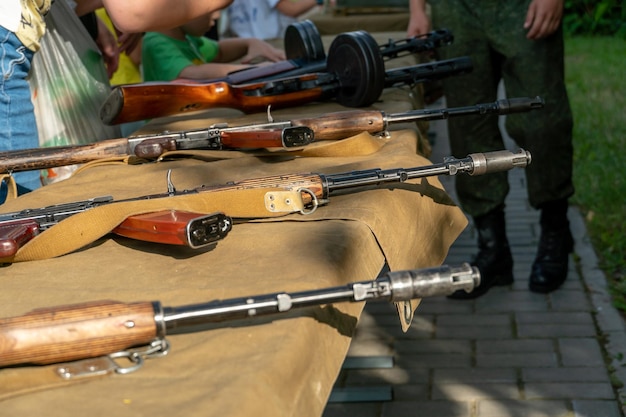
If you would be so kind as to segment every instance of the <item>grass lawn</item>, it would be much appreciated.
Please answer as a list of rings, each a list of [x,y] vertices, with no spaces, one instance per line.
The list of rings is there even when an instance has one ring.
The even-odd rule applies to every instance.
[[[574,166],[574,178],[576,193],[571,202],[579,207],[585,216],[589,233],[613,292],[615,306],[626,312],[626,69],[626,40],[608,37],[573,37],[565,39],[566,81],[575,121],[574,132],[575,161]]]

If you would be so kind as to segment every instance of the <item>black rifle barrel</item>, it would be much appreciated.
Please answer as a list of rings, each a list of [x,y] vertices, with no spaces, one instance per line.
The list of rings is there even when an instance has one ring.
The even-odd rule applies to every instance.
[[[398,113],[390,114],[385,116],[385,121],[387,125],[395,123],[402,123],[423,120],[442,120],[457,116],[485,115],[487,114],[504,115],[529,111],[542,108],[544,105],[544,100],[538,96],[534,98],[521,97],[502,99],[489,103],[485,103],[467,106],[436,109],[421,109]]]
[[[389,183],[398,183],[413,179],[432,176],[445,175],[453,176],[459,173],[465,173],[472,176],[504,171],[516,168],[523,168],[531,163],[531,153],[520,148],[516,153],[506,150],[471,154],[461,159],[450,157],[445,158],[443,163],[407,168],[397,168],[384,170],[378,168],[367,170],[325,175],[321,175],[328,195],[329,196],[336,192],[351,188],[378,185]]]
[[[443,45],[448,45],[453,43],[454,37],[450,30],[443,28],[428,33],[423,35],[395,41],[390,39],[386,44],[379,45],[381,55],[386,59],[393,59],[403,55],[420,53],[434,50]]]
[[[391,69],[387,70],[385,74],[384,87],[385,88],[401,85],[411,85],[434,81],[453,76],[470,73],[473,69],[472,59],[466,56],[450,59]]]

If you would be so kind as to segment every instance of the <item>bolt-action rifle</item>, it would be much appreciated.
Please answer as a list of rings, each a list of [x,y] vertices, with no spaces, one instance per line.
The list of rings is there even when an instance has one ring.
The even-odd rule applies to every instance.
[[[118,202],[142,200],[149,200],[185,195],[231,190],[272,188],[264,196],[264,204],[268,214],[298,212],[308,215],[320,206],[328,203],[330,197],[339,193],[360,191],[365,187],[380,186],[424,177],[465,173],[469,175],[480,175],[509,170],[515,167],[525,167],[531,162],[531,156],[529,152],[521,150],[515,153],[506,150],[483,153],[475,153],[461,159],[449,157],[442,163],[410,168],[376,169],[335,174],[317,174],[311,173],[289,174],[256,178],[216,185],[204,185],[197,188],[178,191],[172,183],[170,170],[167,179],[168,190],[166,193],[132,198]],[[58,205],[36,209],[28,209],[13,213],[0,214],[0,232],[4,230],[4,235],[0,234],[0,245],[5,248],[5,252],[0,254],[0,260],[10,261],[19,247],[31,238],[27,224],[39,230],[52,220],[56,223],[76,213],[95,208],[102,205],[116,203],[109,196],[79,202]],[[225,222],[218,222],[212,234],[201,228],[208,236],[220,235],[219,226],[223,226]]]
[[[389,272],[372,281],[361,281],[342,286],[290,293],[284,292],[213,301],[207,303],[174,307],[163,307],[159,301],[127,303],[108,301],[93,302],[34,310],[22,316],[0,319],[0,367],[22,364],[52,364],[104,356],[108,358],[103,369],[100,365],[75,367],[70,364],[59,367],[56,372],[65,379],[84,375],[74,373],[78,369],[87,369],[95,373],[112,372],[127,373],[140,367],[145,356],[165,353],[170,348],[164,336],[177,333],[182,334],[196,330],[199,325],[284,313],[294,309],[340,302],[365,302],[371,300],[385,300],[391,302],[407,301],[419,298],[447,295],[458,290],[470,291],[480,284],[480,275],[477,269],[466,263],[458,267],[445,266],[423,269]],[[127,357],[133,364],[129,367],[119,367],[112,358]],[[146,351],[126,351],[124,350],[145,345]]]
[[[301,147],[320,140],[340,140],[364,132],[375,134],[385,134],[389,126],[398,123],[438,120],[467,115],[503,115],[539,109],[544,105],[540,97],[535,98],[516,98],[499,100],[495,102],[454,108],[432,109],[424,109],[392,114],[374,110],[354,110],[329,113],[314,117],[230,127],[226,124],[218,124],[205,128],[185,131],[133,136],[129,138],[109,139],[86,145],[49,147],[12,151],[0,152],[0,173],[4,173],[51,168],[66,165],[79,164],[107,158],[133,155],[143,159],[156,159],[167,151],[198,149],[220,150],[225,149],[290,148]]]

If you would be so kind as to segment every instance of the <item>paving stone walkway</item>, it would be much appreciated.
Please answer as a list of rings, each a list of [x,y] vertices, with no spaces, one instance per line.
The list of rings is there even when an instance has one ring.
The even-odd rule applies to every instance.
[[[511,286],[494,288],[478,299],[467,301],[439,298],[423,299],[417,310],[413,325],[407,333],[401,333],[396,312],[389,303],[369,303],[366,307],[348,356],[392,359],[391,367],[372,369],[343,369],[335,386],[365,390],[365,401],[329,402],[323,417],[355,416],[369,417],[625,417],[626,390],[620,387],[626,380],[626,333],[623,319],[611,304],[604,275],[597,265],[597,258],[589,240],[581,213],[573,206],[568,213],[575,240],[575,253],[571,256],[569,275],[562,288],[548,296],[528,291],[527,282],[539,237],[538,213],[528,205],[524,171],[517,169],[510,172],[511,191],[507,201],[507,231],[515,262],[515,282]],[[469,260],[476,249],[476,236],[471,224],[451,247],[446,263],[457,264]],[[431,161],[439,163],[449,152],[444,121],[431,123],[431,132],[436,133]],[[448,192],[454,197],[453,177],[440,179]],[[379,400],[378,394],[390,393],[391,399]],[[508,147],[514,151],[517,147],[510,142]],[[441,101],[432,107],[445,107]]]

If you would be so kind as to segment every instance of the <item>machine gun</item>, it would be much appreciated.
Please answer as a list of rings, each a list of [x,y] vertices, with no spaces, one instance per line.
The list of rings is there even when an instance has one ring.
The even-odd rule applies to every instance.
[[[108,301],[93,302],[34,310],[22,316],[0,319],[0,367],[22,364],[52,364],[104,356],[108,358],[109,371],[127,373],[140,367],[145,356],[164,355],[170,348],[164,337],[169,334],[182,334],[197,330],[199,325],[284,313],[294,309],[340,302],[365,302],[371,300],[385,300],[391,302],[407,301],[419,298],[447,295],[459,290],[470,291],[480,284],[480,275],[477,268],[464,264],[458,267],[445,266],[423,269],[389,272],[372,281],[361,281],[342,286],[292,293],[284,292],[213,301],[206,303],[174,307],[163,307],[159,301],[127,303]],[[77,367],[65,365],[57,369],[58,375],[66,379],[78,376],[72,370]],[[133,363],[131,367],[119,367],[113,358],[125,357]],[[98,366],[81,366],[80,369],[88,369],[101,374],[104,370]],[[125,351],[138,346],[147,347],[144,351]]]
[[[541,97],[504,99],[491,103],[452,108],[415,110],[401,113],[387,114],[381,111],[369,110],[355,110],[330,113],[310,118],[295,119],[281,122],[271,122],[232,127],[222,124],[194,130],[133,136],[129,138],[109,139],[86,145],[46,147],[14,151],[0,152],[0,173],[52,168],[65,165],[79,164],[111,157],[132,155],[145,159],[156,159],[167,151],[198,149],[218,150],[235,148],[242,149],[276,147],[288,149],[307,145],[316,140],[340,140],[366,131],[372,134],[384,134],[390,125],[408,122],[438,120],[467,115],[486,115],[491,114],[502,115],[539,109],[544,105]]]
[[[285,52],[288,60],[262,66],[244,69],[230,73],[222,81],[235,85],[295,76],[310,73],[327,72],[326,56],[321,37],[314,24],[309,19],[291,24],[287,27],[284,38]],[[454,37],[449,29],[439,29],[419,36],[398,40],[389,39],[386,43],[378,45],[378,53],[382,59],[386,61],[408,55],[431,51],[444,45],[452,44]],[[371,37],[366,31],[357,31],[352,33],[358,37]],[[375,54],[376,50],[372,47],[368,53]]]
[[[274,108],[293,106],[333,98],[339,103],[348,107],[366,107],[374,103],[380,96],[384,88],[401,84],[411,85],[466,73],[472,70],[471,60],[467,57],[456,58],[385,71],[384,63],[375,40],[368,33],[360,31],[344,33],[337,36],[330,47],[325,71],[253,83],[236,85],[223,81],[205,83],[182,80],[171,82],[152,82],[119,86],[114,88],[101,107],[100,118],[107,124],[117,124],[219,107],[233,108],[249,113],[265,110],[270,105]]]
[[[432,176],[465,174],[472,175],[480,175],[509,170],[516,167],[526,167],[532,160],[529,152],[521,150],[515,153],[505,150],[485,153],[475,153],[461,159],[449,157],[442,163],[410,168],[376,169],[335,174],[317,174],[311,173],[289,174],[256,178],[215,185],[204,185],[197,188],[178,191],[171,181],[171,170],[167,173],[168,193],[143,196],[117,201],[119,203],[142,200],[154,200],[184,195],[240,190],[269,189],[263,196],[263,204],[268,216],[274,216],[296,212],[307,214],[314,212],[318,207],[328,203],[331,196],[346,192],[355,192],[363,189],[394,183],[402,183],[408,180]],[[9,261],[23,242],[30,240],[29,230],[24,223],[40,227],[51,218],[58,220],[53,214],[60,210],[65,218],[86,210],[98,210],[100,206],[116,203],[110,197],[35,209],[27,209],[16,213],[0,214],[0,230],[6,230],[5,236],[0,236],[0,242],[5,244],[4,261]],[[221,227],[228,231],[231,223],[217,222],[217,230],[210,229],[213,233],[206,232],[208,236],[221,236]],[[69,206],[73,210],[64,210]]]

